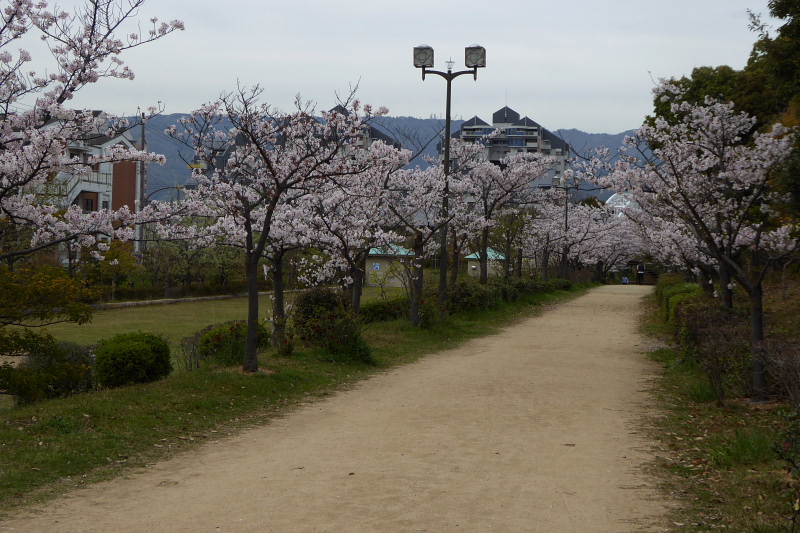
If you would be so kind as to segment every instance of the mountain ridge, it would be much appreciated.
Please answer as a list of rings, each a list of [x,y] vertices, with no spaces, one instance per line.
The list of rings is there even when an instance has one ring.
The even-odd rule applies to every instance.
[[[169,127],[179,123],[180,119],[189,116],[186,112],[155,116],[147,121],[145,131],[149,151],[165,155],[168,161],[162,166],[155,163],[147,165],[147,191],[148,199],[169,200],[177,196],[177,189],[183,186],[192,174],[186,162],[193,160],[192,150],[166,135],[164,131]],[[374,119],[371,123],[378,131],[395,139],[419,156],[412,161],[412,165],[426,166],[423,156],[437,157],[438,137],[444,129],[444,119],[433,117],[424,119],[415,117],[401,116],[393,117],[385,116]],[[616,134],[584,132],[575,128],[549,130],[568,143],[579,156],[586,156],[594,149],[607,146],[613,154],[622,146],[625,136],[631,135],[634,130],[628,130]],[[464,120],[451,120],[451,133],[459,129]],[[138,138],[138,126],[131,132]]]

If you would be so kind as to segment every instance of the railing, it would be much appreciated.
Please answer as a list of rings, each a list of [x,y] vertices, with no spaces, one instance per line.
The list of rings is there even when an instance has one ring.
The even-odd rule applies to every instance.
[[[68,179],[62,181],[63,185],[63,193],[61,196],[71,199],[77,188],[84,184],[93,184],[111,186],[113,177],[111,173],[92,172],[87,175],[77,175],[61,174],[61,176],[68,176]]]

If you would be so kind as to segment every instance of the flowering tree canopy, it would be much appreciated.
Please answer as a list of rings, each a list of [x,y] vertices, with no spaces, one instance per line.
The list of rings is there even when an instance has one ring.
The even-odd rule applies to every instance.
[[[273,341],[279,349],[286,343],[284,310],[280,283],[283,254],[286,250],[330,241],[330,230],[342,227],[331,214],[329,228],[315,220],[314,207],[337,210],[336,196],[324,196],[341,188],[352,192],[362,178],[366,181],[361,193],[367,193],[370,172],[376,176],[403,160],[403,155],[381,143],[374,143],[368,147],[362,147],[364,118],[387,113],[384,108],[375,110],[352,99],[317,118],[312,105],[298,100],[292,113],[279,112],[260,100],[261,88],[239,90],[201,108],[167,132],[193,148],[197,158],[205,162],[207,170],[193,172],[198,187],[186,191],[185,197],[175,204],[153,203],[143,215],[148,219],[159,219],[162,237],[193,239],[199,246],[217,244],[244,249],[249,302],[248,309],[248,331],[244,359],[244,370],[257,371],[258,263],[265,257],[272,265],[275,298],[273,308]],[[366,217],[366,212],[355,212],[355,218]],[[350,222],[355,227],[367,224]]]
[[[751,304],[751,336],[756,352],[763,338],[762,281],[770,266],[800,249],[797,222],[777,215],[774,207],[787,199],[775,186],[774,173],[790,154],[794,135],[777,123],[768,132],[752,134],[752,140],[744,141],[753,129],[756,119],[735,111],[732,103],[717,101],[709,97],[700,105],[682,99],[682,90],[666,80],[656,90],[656,98],[670,105],[671,119],[660,117],[639,129],[628,145],[639,152],[640,160],[630,158],[620,163],[611,175],[600,181],[617,191],[628,191],[653,222],[660,220],[683,225],[684,231],[675,234],[693,236],[700,256],[712,257],[719,265],[722,272],[735,278],[749,295]],[[763,366],[755,356],[758,366],[754,368],[754,385],[757,391],[763,386]]]
[[[49,9],[45,1],[9,0],[3,9],[0,27],[0,240],[3,244],[0,259],[11,260],[63,242],[92,245],[97,234],[133,236],[129,229],[121,229],[117,222],[132,222],[129,209],[112,212],[108,209],[84,214],[78,206],[61,206],[54,184],[61,172],[77,175],[87,175],[94,164],[119,161],[162,161],[160,156],[118,146],[102,156],[84,160],[70,156],[68,148],[99,136],[113,136],[129,127],[128,122],[87,111],[75,111],[65,107],[77,91],[104,78],[133,79],[133,73],[118,57],[127,50],[159,39],[184,26],[181,22],[159,23],[157,18],[151,18],[151,29],[142,31],[134,19],[145,0],[93,0],[71,13]],[[49,47],[53,60],[43,72],[37,72],[32,65],[33,59],[29,51],[11,48],[33,34],[38,34]],[[124,35],[126,23],[134,24],[135,32]]]

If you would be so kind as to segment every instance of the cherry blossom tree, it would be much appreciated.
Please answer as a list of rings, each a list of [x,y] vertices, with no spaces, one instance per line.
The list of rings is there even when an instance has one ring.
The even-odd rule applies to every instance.
[[[753,348],[753,387],[757,395],[764,389],[764,365],[760,350],[764,335],[762,281],[771,266],[798,250],[798,228],[796,223],[774,215],[773,206],[787,199],[774,188],[773,172],[790,154],[793,136],[778,123],[768,132],[754,134],[751,142],[745,143],[742,139],[753,130],[755,119],[742,113],[736,113],[732,104],[708,98],[700,105],[683,101],[680,88],[665,80],[656,90],[656,98],[669,104],[674,120],[659,118],[639,129],[627,143],[640,154],[640,160],[626,159],[605,182],[617,191],[629,191],[644,210],[656,216],[683,224],[695,239],[700,250],[720,263],[723,272],[729,273],[749,295],[751,314],[751,340]]]
[[[541,177],[555,163],[552,158],[533,153],[519,153],[501,160],[499,165],[486,161],[470,170],[466,178],[466,186],[470,192],[470,196],[474,204],[470,214],[479,221],[480,228],[478,252],[480,259],[480,283],[488,283],[488,252],[490,231],[500,219],[511,211],[531,202],[533,198],[532,182]]]
[[[248,293],[248,328],[243,364],[244,371],[253,372],[258,369],[257,351],[258,335],[258,281],[260,260],[266,258],[270,261],[275,291],[273,301],[273,342],[279,350],[287,345],[281,276],[284,254],[289,249],[314,245],[322,240],[311,221],[313,217],[306,196],[327,187],[330,183],[360,175],[383,163],[384,152],[377,146],[362,153],[358,145],[364,125],[363,118],[387,112],[384,108],[375,111],[351,99],[332,111],[320,113],[321,118],[316,118],[313,106],[298,99],[291,113],[280,112],[260,100],[262,92],[261,87],[241,88],[202,108],[167,132],[194,148],[197,158],[206,162],[208,171],[194,170],[197,188],[187,191],[184,199],[174,204],[154,203],[146,214],[148,218],[160,218],[159,232],[169,238],[191,238],[199,245],[225,245],[243,249]],[[205,219],[203,225],[190,221]]]
[[[303,200],[312,215],[309,222],[317,238],[317,245],[329,255],[330,259],[327,263],[328,267],[344,273],[342,280],[350,295],[351,306],[355,313],[359,312],[362,289],[365,281],[365,266],[367,257],[371,249],[400,241],[401,237],[387,226],[387,216],[389,209],[386,204],[389,184],[393,173],[398,172],[410,159],[411,151],[398,149],[378,140],[372,142],[367,149],[354,151],[350,157],[362,160],[368,159],[370,163],[365,165],[362,173],[345,175],[323,183],[306,194]],[[320,274],[331,275],[323,270]]]
[[[443,226],[464,213],[467,209],[465,181],[455,180],[451,174],[448,185],[449,191],[452,196],[447,215],[443,216],[441,208],[441,200],[445,190],[445,178],[442,165],[433,165],[425,169],[405,170],[393,173],[388,189],[387,206],[391,215],[391,224],[410,241],[414,253],[410,289],[409,319],[412,325],[417,326],[421,324],[424,277],[423,265],[425,258],[434,255],[438,249],[434,240]]]
[[[108,78],[133,79],[134,74],[119,58],[125,51],[157,40],[184,27],[180,20],[160,24],[157,18],[150,18],[150,29],[142,30],[136,18],[145,0],[91,0],[71,12],[49,9],[46,1],[10,0],[4,3],[0,25],[0,243],[0,259],[10,262],[61,243],[70,243],[75,246],[93,246],[98,235],[132,238],[132,230],[126,225],[132,221],[132,213],[127,209],[113,212],[107,209],[84,214],[78,206],[62,207],[52,193],[54,183],[62,172],[74,175],[88,174],[94,164],[122,161],[163,161],[163,157],[118,146],[105,155],[84,161],[69,157],[68,147],[101,135],[113,136],[131,126],[126,120],[84,111],[75,111],[66,107],[77,91]],[[24,49],[13,50],[14,44],[20,44],[37,34],[49,47],[53,60],[43,68],[34,63],[32,55]]]

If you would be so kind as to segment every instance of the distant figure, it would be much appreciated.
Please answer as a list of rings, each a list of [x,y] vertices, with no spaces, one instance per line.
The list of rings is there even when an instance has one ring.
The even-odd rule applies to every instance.
[[[637,284],[641,286],[644,282],[645,269],[645,265],[643,263],[639,263],[637,267]]]
[[[625,285],[629,284],[629,278],[627,276],[623,276],[622,279],[622,284],[626,284]]]

